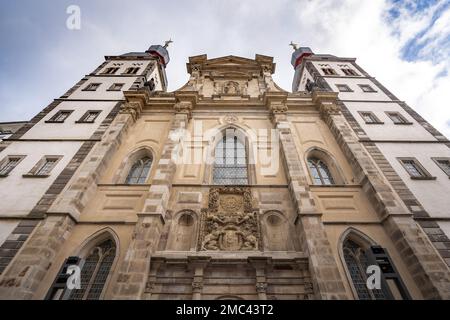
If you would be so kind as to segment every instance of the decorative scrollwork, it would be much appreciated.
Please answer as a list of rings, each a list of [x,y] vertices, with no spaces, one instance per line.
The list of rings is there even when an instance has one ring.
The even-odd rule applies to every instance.
[[[242,187],[219,187],[210,189],[209,205],[208,209],[203,210],[199,246],[199,250],[226,251],[254,250],[258,250],[260,236],[258,218],[257,212],[252,209],[252,198],[250,188]]]

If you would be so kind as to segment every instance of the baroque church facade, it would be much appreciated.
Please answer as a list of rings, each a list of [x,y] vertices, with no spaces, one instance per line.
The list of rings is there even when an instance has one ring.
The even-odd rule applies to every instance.
[[[165,68],[170,61],[166,46],[153,45],[146,51],[106,57],[105,62],[0,143],[0,299],[245,299],[450,299],[450,215],[448,211],[450,186],[450,142],[409,107],[363,70],[353,59],[313,53],[309,48],[294,48],[292,63],[295,71],[292,92],[281,89],[272,79],[275,69],[273,58],[259,54],[253,59],[232,56],[210,59],[205,55],[190,57],[187,66],[189,82],[175,92],[168,92]],[[80,270],[80,289],[67,288],[68,272],[74,265]],[[381,287],[369,289],[367,282],[371,265],[379,268]]]

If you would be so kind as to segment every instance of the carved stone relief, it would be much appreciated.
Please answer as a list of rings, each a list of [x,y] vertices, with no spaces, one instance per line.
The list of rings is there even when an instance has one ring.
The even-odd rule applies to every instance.
[[[242,251],[259,250],[260,246],[260,232],[258,216],[257,212],[253,210],[252,203],[252,198],[250,188],[240,187],[216,187],[210,189],[209,204],[208,208],[203,210],[202,216],[199,246],[199,251]]]

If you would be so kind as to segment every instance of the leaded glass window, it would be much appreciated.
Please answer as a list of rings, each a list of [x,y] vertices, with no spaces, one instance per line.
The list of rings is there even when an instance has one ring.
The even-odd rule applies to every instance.
[[[146,182],[152,163],[152,159],[149,157],[143,157],[135,162],[131,168],[127,177],[126,182],[128,184],[143,184]]]
[[[49,175],[51,171],[55,165],[58,160],[58,158],[45,158],[43,162],[41,164],[37,169],[34,174],[38,176],[42,175],[43,176]]]
[[[245,145],[238,138],[235,134],[226,134],[223,138],[217,145],[215,151],[215,160],[213,174],[213,178],[214,184],[225,185],[244,185],[248,184],[248,179],[247,158]]]
[[[86,259],[81,271],[81,289],[77,290],[72,290],[69,297],[70,300],[99,300],[115,257],[116,251],[116,246],[113,240],[108,239],[92,249]]]
[[[327,166],[322,160],[313,157],[308,159],[308,164],[314,184],[317,185],[333,185],[334,181],[328,167]]]
[[[1,176],[5,176],[9,174],[18,164],[21,160],[23,158],[19,157],[10,157],[3,161],[4,163],[0,165],[0,174]]]
[[[414,160],[403,160],[403,162],[404,166],[410,175],[414,177],[424,177],[425,175],[421,169],[419,167]]]
[[[383,300],[387,299],[386,295],[382,290],[374,289],[370,290],[367,286],[367,275],[366,271],[370,263],[366,251],[354,241],[348,239],[344,242],[343,249],[344,259],[354,287],[358,296],[359,300]]]

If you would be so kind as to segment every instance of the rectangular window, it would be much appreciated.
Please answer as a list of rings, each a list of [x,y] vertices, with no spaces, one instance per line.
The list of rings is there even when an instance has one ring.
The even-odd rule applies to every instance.
[[[386,113],[393,122],[395,124],[413,124],[410,122],[398,112],[386,112]]]
[[[95,91],[99,88],[101,84],[99,83],[91,83],[87,85],[82,91]]]
[[[29,173],[22,175],[25,177],[48,177],[50,174],[52,170],[56,165],[58,161],[63,157],[61,156],[44,156],[32,169]]]
[[[337,75],[336,71],[332,68],[321,68],[324,74],[327,75]]]
[[[373,89],[370,85],[361,84],[357,85],[362,89],[363,92],[377,92],[377,91]]]
[[[450,179],[450,158],[432,158],[433,161],[438,165],[440,169],[442,169],[445,173]]]
[[[342,71],[345,75],[350,76],[358,76],[360,75],[356,73],[353,69],[347,68],[341,68]]]
[[[0,163],[0,177],[6,177],[20,162],[25,156],[7,156],[7,157],[3,159]]]
[[[75,123],[94,123],[96,119],[101,112],[100,110],[89,110]]]
[[[108,67],[110,68],[106,68],[102,74],[114,74],[120,69],[117,67]]]
[[[363,111],[359,111],[360,116],[362,117],[366,124],[383,124],[383,122],[378,119],[373,112],[367,111],[361,112]]]
[[[412,158],[397,158],[408,173],[412,179],[423,180],[433,180],[437,178],[431,176],[426,170],[418,161],[417,159],[410,157]]]
[[[53,116],[48,120],[44,122],[48,123],[63,123],[70,115],[73,111],[74,110],[60,110]]]
[[[351,90],[349,86],[344,84],[336,84],[337,89],[338,87],[339,92],[353,92],[353,90]]]
[[[140,68],[138,67],[130,67],[129,69],[128,67],[124,73],[125,74],[137,74]]]
[[[124,85],[124,83],[115,83],[111,85],[111,87],[106,91],[121,91]]]

